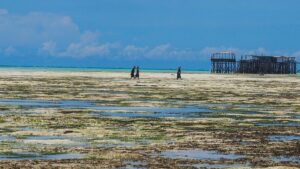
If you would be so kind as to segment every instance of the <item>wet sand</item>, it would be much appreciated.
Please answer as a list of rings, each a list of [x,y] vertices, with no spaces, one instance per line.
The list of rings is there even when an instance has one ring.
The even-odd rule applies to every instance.
[[[129,73],[113,72],[65,72],[43,71],[11,71],[0,70],[0,165],[6,168],[22,167],[29,168],[33,166],[50,168],[54,167],[65,168],[199,168],[295,168],[300,167],[300,75],[223,75],[201,74],[183,74],[183,80],[176,80],[176,74],[166,73],[141,73],[141,80],[129,80]]]

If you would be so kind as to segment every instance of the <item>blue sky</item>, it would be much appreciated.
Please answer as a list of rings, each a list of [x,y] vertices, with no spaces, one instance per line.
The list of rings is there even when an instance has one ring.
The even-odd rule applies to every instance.
[[[243,0],[87,0],[1,0],[0,5],[0,65],[54,66],[115,67],[130,67],[134,65],[150,68],[173,68],[180,65],[190,69],[209,69],[209,57],[212,52],[223,50],[232,50],[239,56],[243,54],[253,54],[286,55],[300,58],[300,15],[299,11],[300,5],[300,0],[253,0],[249,1]]]

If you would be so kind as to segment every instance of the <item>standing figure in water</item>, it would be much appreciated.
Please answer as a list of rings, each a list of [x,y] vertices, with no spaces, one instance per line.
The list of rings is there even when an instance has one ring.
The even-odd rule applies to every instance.
[[[135,78],[139,79],[139,66],[137,66],[136,69],[136,73]]]
[[[181,67],[182,66],[178,67],[177,72],[177,81],[178,79],[182,79],[181,76]]]
[[[135,78],[134,77],[134,75],[136,67],[137,66],[133,66],[132,71],[131,69],[131,73],[130,76],[131,74],[131,79]]]

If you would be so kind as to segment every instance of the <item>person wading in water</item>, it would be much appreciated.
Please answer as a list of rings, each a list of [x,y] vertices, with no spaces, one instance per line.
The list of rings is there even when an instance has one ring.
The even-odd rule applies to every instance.
[[[136,69],[136,73],[135,78],[139,79],[139,66],[137,66]]]
[[[177,80],[179,79],[183,79],[181,77],[181,67],[178,67],[177,72]]]
[[[131,74],[131,79],[135,78],[134,77],[134,75],[136,67],[137,66],[133,66],[132,71],[131,69],[131,73],[130,76]]]

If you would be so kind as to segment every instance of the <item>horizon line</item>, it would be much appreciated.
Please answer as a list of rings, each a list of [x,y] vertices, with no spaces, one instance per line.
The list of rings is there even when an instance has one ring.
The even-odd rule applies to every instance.
[[[0,68],[48,68],[61,69],[65,68],[66,69],[80,69],[78,68],[85,69],[122,69],[126,70],[129,69],[129,70],[133,67],[101,67],[89,66],[85,67],[81,66],[51,66],[33,65],[0,65]],[[178,67],[172,68],[154,68],[144,67],[146,68],[141,67],[142,69],[147,70],[176,70],[177,68]],[[188,68],[183,70],[192,71],[210,71],[210,69],[198,69]]]

